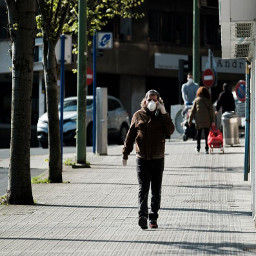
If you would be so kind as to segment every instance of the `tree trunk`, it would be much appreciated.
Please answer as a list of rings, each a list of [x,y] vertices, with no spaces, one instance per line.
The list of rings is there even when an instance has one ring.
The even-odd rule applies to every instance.
[[[58,99],[57,76],[57,64],[56,60],[55,51],[56,44],[50,40],[44,39],[44,41],[47,40],[47,42],[44,46],[48,45],[44,50],[45,54],[44,55],[44,69],[46,85],[47,106],[48,116],[48,133],[49,155],[49,178],[50,182],[55,183],[62,183],[62,166],[61,159],[60,136],[59,127],[58,104]]]
[[[30,150],[31,128],[31,102],[33,79],[33,60],[36,30],[35,9],[35,0],[6,0],[8,10],[9,30],[12,42],[12,98],[11,121],[10,163],[8,179],[7,200],[8,204],[34,204],[32,194],[30,170]]]

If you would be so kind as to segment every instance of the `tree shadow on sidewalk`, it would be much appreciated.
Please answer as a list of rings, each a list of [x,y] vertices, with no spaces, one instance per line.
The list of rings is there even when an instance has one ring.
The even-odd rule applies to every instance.
[[[52,204],[48,204],[38,203],[33,206],[44,207],[55,207],[60,208],[58,207],[71,208],[80,208],[91,209],[89,208],[98,209],[138,209],[138,207],[136,206],[112,206],[106,205],[108,206],[94,205],[67,205],[61,204],[63,205]]]
[[[181,252],[184,250],[184,253],[189,253],[193,254],[195,253],[209,255],[229,255],[234,254],[231,252],[241,253],[240,255],[244,254],[244,251],[256,249],[255,244],[246,244],[234,242],[215,242],[217,243],[209,242],[204,242],[174,241],[144,240],[125,240],[125,237],[123,240],[119,239],[92,239],[60,238],[48,237],[50,238],[35,237],[31,238],[27,237],[0,237],[0,240],[8,240],[29,241],[40,242],[44,241],[45,243],[49,242],[51,243],[56,241],[62,244],[72,242],[72,246],[75,247],[75,243],[91,243],[95,245],[103,243],[106,244],[133,244],[132,251],[134,253],[136,253],[136,245],[140,244],[149,245],[155,245],[153,252],[160,254],[169,254]],[[127,252],[131,252],[129,248],[120,249],[115,251],[120,253]],[[143,252],[142,248],[138,248],[138,252]],[[150,229],[145,232],[152,232]],[[94,251],[90,246],[92,252]]]
[[[211,210],[207,209],[193,208],[161,208],[161,210],[166,211],[176,211],[183,212],[181,211],[190,212],[200,212],[213,214],[230,215],[239,215],[248,216],[252,216],[252,212],[250,211],[237,211],[229,210],[231,211],[219,210]]]

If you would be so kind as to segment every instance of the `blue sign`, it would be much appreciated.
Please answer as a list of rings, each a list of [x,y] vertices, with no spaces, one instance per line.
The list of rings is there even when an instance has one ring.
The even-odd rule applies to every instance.
[[[235,91],[236,91],[237,98],[241,101],[244,102],[246,98],[246,82],[244,80],[240,80],[236,85]]]
[[[98,32],[97,35],[97,48],[100,49],[111,49],[113,46],[113,37],[111,32]]]

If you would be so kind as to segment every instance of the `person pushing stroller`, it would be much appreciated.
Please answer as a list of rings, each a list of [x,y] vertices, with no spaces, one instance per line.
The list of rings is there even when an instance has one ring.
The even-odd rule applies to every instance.
[[[188,125],[188,120],[191,108],[196,97],[196,94],[199,87],[197,86],[199,85],[193,82],[193,77],[191,73],[188,73],[187,78],[187,83],[183,84],[182,87],[181,91],[183,100],[184,102],[184,107],[182,111],[183,122],[181,123],[183,128],[184,133],[183,134],[183,140],[185,141],[189,138],[195,139],[196,137],[196,129],[194,124],[191,126]]]

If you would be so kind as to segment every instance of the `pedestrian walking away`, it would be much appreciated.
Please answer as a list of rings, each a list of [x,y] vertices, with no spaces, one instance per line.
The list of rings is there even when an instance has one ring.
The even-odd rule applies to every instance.
[[[231,90],[230,86],[226,83],[224,83],[223,86],[223,90],[219,95],[217,102],[216,111],[215,113],[217,114],[218,110],[219,111],[221,107],[222,109],[222,114],[227,111],[235,111],[235,103],[233,95],[231,91]]]
[[[141,109],[139,110],[133,115],[130,127],[125,140],[122,153],[123,155],[122,161],[124,166],[127,166],[128,155],[132,152],[134,143],[135,142],[136,151],[137,173],[139,188],[138,199],[139,207],[138,211],[139,219],[138,224],[143,229],[148,229],[148,218],[149,220],[149,224],[151,228],[157,228],[158,226],[157,220],[160,207],[161,195],[162,179],[164,168],[165,136],[170,136],[174,131],[174,126],[172,121],[164,106],[163,101],[157,91],[152,89],[147,92],[141,103]],[[148,197],[150,186],[152,194],[151,201],[151,209],[148,213]]]
[[[184,117],[188,110],[191,108],[196,97],[196,94],[199,87],[198,84],[194,83],[193,79],[193,75],[190,73],[188,73],[187,78],[187,82],[183,84],[181,90],[182,96],[184,103],[184,108],[182,112],[183,117]]]
[[[212,126],[215,126],[215,117],[210,95],[209,90],[205,87],[200,87],[197,92],[197,96],[194,102],[189,118],[189,125],[193,124],[192,123],[193,118],[195,119],[197,131],[197,145],[196,150],[199,154],[201,146],[200,143],[201,143],[201,139],[202,131],[204,131],[205,141],[205,153],[208,154],[209,152],[209,147],[207,141],[208,136],[209,132],[209,128]]]

